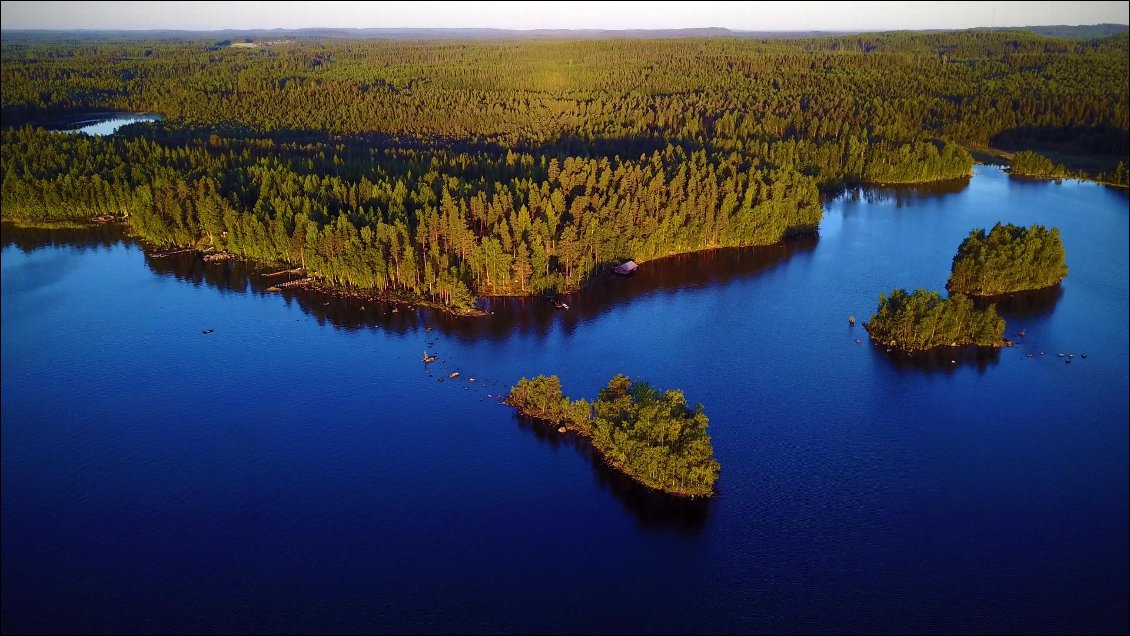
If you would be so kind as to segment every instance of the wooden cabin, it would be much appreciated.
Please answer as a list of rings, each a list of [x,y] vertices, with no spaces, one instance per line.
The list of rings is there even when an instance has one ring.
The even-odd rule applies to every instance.
[[[616,274],[623,275],[629,275],[635,272],[638,267],[638,264],[632,260],[629,260],[616,267],[614,271]]]

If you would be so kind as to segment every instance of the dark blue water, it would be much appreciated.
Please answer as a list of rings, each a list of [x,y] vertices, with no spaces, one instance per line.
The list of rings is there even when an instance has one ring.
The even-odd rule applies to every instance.
[[[848,195],[829,203],[819,236],[763,250],[727,251],[645,264],[633,279],[614,279],[568,299],[571,310],[557,313],[547,301],[497,302],[489,319],[454,319],[419,311],[261,292],[267,283],[238,264],[207,265],[192,258],[151,258],[107,229],[79,234],[6,231],[2,256],[2,626],[4,632],[1124,632],[1128,630],[1128,205],[1126,193],[1091,184],[1022,182],[980,167],[968,185]],[[954,251],[969,230],[999,221],[1061,227],[1071,271],[1060,292],[1011,304],[1008,332],[1025,329],[1028,337],[998,354],[920,363],[893,359],[847,325],[847,315],[868,318],[880,293],[897,287],[943,289]],[[606,471],[569,437],[523,422],[494,398],[524,374],[557,373],[569,395],[591,397],[617,372],[684,390],[691,402],[704,402],[722,472],[715,500],[684,505],[650,494]],[[441,356],[431,377],[419,361],[425,347]],[[435,381],[458,368],[460,380]]]

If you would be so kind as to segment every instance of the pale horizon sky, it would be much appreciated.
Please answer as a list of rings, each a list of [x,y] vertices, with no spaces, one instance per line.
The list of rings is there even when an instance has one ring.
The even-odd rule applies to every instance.
[[[517,29],[660,29],[714,27],[754,31],[822,30],[826,31],[952,29],[1048,25],[1127,24],[1130,20],[1130,1],[1080,2],[561,2],[31,2],[4,1],[0,3],[2,29],[196,30],[297,28],[492,28]]]

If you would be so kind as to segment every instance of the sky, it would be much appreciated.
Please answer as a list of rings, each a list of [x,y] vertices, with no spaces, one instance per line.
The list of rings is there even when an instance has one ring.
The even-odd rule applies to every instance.
[[[0,1],[2,29],[172,29],[195,30],[337,27],[370,28],[395,28],[616,29],[657,29],[713,27],[752,31],[950,29],[996,26],[1072,25],[1106,23],[1128,24],[1130,2],[675,2],[192,2],[31,2]]]

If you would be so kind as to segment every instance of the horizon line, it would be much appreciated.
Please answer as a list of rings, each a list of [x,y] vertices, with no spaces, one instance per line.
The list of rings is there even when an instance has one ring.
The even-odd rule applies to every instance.
[[[953,28],[942,27],[917,29],[899,28],[868,28],[837,30],[833,29],[737,29],[721,26],[652,28],[628,28],[622,29],[594,28],[543,27],[526,29],[502,27],[432,27],[428,26],[366,27],[319,26],[299,27],[266,27],[191,29],[165,28],[128,28],[124,27],[106,28],[0,28],[0,32],[169,32],[202,33],[232,31],[289,31],[322,30],[354,31],[373,30],[399,31],[414,30],[447,31],[493,31],[526,32],[551,31],[578,32],[596,31],[607,32],[647,32],[719,30],[740,33],[806,33],[817,32],[836,33],[962,31],[981,29],[1012,29],[1066,27],[1121,26],[1130,30],[1130,23],[1110,22],[1084,24],[1039,24],[980,26]]]

